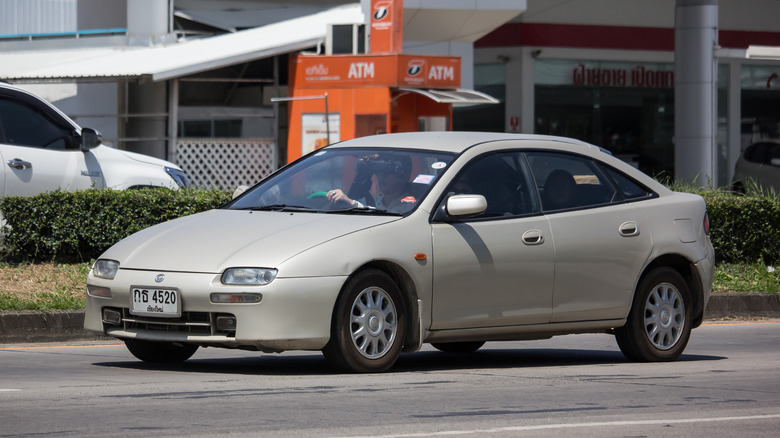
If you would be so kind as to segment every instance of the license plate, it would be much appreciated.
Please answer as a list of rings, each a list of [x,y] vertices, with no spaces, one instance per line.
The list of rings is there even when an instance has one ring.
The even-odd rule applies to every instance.
[[[137,287],[131,287],[131,303],[130,314],[163,317],[181,317],[181,304],[178,289],[164,289]]]

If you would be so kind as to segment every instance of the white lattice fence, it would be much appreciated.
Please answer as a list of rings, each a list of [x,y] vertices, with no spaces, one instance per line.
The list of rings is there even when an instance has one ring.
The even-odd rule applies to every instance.
[[[210,188],[231,189],[241,185],[252,185],[276,169],[277,160],[275,142],[271,139],[230,139],[208,138],[181,138],[177,140],[176,151],[176,162],[184,170],[195,187]]]

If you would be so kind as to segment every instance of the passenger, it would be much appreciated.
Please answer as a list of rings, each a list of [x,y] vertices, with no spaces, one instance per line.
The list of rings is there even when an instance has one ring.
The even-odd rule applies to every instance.
[[[545,210],[557,210],[575,207],[576,183],[572,175],[568,172],[562,169],[558,169],[551,172],[547,178],[545,183],[543,195],[543,206]]]

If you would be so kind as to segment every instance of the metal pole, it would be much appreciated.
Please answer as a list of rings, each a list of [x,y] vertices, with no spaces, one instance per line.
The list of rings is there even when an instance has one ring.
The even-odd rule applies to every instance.
[[[326,132],[326,145],[330,145],[330,127],[329,120],[328,99],[328,92],[324,93],[325,107]]]

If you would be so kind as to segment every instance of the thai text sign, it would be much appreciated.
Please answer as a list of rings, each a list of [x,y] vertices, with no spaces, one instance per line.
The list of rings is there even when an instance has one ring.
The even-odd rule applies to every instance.
[[[665,63],[638,63],[594,61],[554,60],[543,59],[534,61],[534,80],[537,85],[609,87],[658,88],[674,88],[674,77],[673,64]]]
[[[292,59],[293,79],[294,87],[309,88],[381,86],[396,87],[405,86],[426,88],[455,89],[460,87],[460,58],[448,56],[406,55],[340,55],[322,56],[300,55]]]
[[[641,65],[629,69],[613,68],[587,68],[582,63],[573,69],[573,85],[598,86],[635,87],[662,88],[672,88],[674,85],[674,71],[668,71],[650,70]]]

